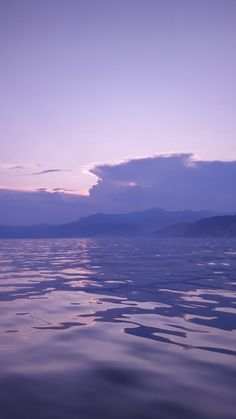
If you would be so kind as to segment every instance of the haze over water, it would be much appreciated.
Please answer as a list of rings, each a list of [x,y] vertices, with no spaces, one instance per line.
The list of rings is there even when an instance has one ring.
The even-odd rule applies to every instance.
[[[148,419],[200,419],[234,419],[236,404],[235,398],[236,382],[236,320],[236,239],[137,239],[6,240],[0,241],[0,403],[5,419],[97,419],[101,418]]]

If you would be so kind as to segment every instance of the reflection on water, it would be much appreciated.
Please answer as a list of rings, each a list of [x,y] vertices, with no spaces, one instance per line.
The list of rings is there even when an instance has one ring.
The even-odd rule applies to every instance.
[[[236,418],[235,392],[236,384],[236,240],[144,239],[70,239],[64,240],[0,240],[0,404],[2,419],[114,419],[185,419]]]

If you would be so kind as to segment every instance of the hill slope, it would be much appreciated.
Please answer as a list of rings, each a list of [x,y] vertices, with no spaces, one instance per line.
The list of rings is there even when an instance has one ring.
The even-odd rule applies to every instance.
[[[236,215],[229,215],[225,216],[217,216],[205,218],[198,221],[194,223],[179,223],[170,225],[163,228],[155,232],[155,235],[161,237],[231,237],[236,236]]]

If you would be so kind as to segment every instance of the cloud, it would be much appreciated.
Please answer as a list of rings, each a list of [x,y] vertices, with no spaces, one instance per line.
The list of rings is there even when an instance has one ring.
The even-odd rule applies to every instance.
[[[25,166],[21,165],[9,165],[9,166],[5,168],[8,170],[25,170]]]
[[[236,195],[235,191],[236,169],[236,161],[204,161],[197,159],[193,154],[178,154],[160,155],[124,161],[114,164],[97,164],[89,169],[91,174],[96,177],[97,182],[90,190],[88,196],[78,195],[71,190],[60,188],[56,188],[50,191],[45,187],[31,192],[15,191],[0,189],[0,224],[58,223],[75,220],[82,216],[98,212],[122,212],[145,209],[156,206],[171,210],[185,209],[200,210],[212,210],[220,212],[236,212]],[[47,169],[51,170],[61,170],[59,169]]]
[[[3,173],[20,174],[25,174],[29,172],[29,171],[33,171],[38,170],[41,165],[39,164],[28,164],[24,165],[20,164],[14,164],[0,163],[0,172]]]
[[[24,165],[18,164],[8,164],[0,163],[0,172],[5,173],[7,172],[13,174],[18,175],[22,175],[31,176],[48,174],[52,173],[65,172],[70,172],[73,170],[69,169],[52,168],[40,170],[38,169],[43,167],[41,164],[28,164]]]
[[[41,175],[53,173],[62,172],[70,172],[73,170],[67,169],[47,169],[45,170],[44,170],[36,172],[30,173],[30,175]]]
[[[72,193],[76,193],[76,190],[75,189],[71,189],[60,187],[62,188],[53,188],[52,190],[53,192],[57,192]]]
[[[90,172],[97,177],[97,184],[91,189],[90,194],[91,198],[103,200],[111,208],[115,210],[127,210],[142,209],[154,206],[159,206],[170,210],[181,209],[208,209],[220,211],[236,211],[236,195],[235,191],[236,169],[236,161],[204,161],[198,160],[192,153],[184,153],[182,154],[168,154],[129,160],[121,162],[117,164],[99,164],[90,169]]]
[[[57,191],[49,192],[44,188],[33,191],[21,191],[6,189],[0,189],[0,224],[26,224],[51,223],[55,224],[77,220],[80,216],[89,214],[89,208],[86,197]]]

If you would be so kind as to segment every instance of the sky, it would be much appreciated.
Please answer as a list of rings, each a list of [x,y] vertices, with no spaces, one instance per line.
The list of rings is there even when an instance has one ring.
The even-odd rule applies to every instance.
[[[93,168],[102,165],[117,165],[121,162],[146,157],[149,163],[151,157],[166,153],[193,154],[201,161],[236,161],[235,121],[236,95],[235,73],[236,69],[236,0],[40,0],[0,0],[0,46],[1,62],[0,85],[0,199],[2,203],[10,190],[17,190],[14,200],[17,204],[27,191],[35,191],[33,196],[42,197],[46,190],[52,191],[54,197],[60,193],[61,200],[75,200],[74,196],[64,197],[63,192],[75,195],[91,195],[99,176]],[[81,202],[77,213],[83,213]]]

